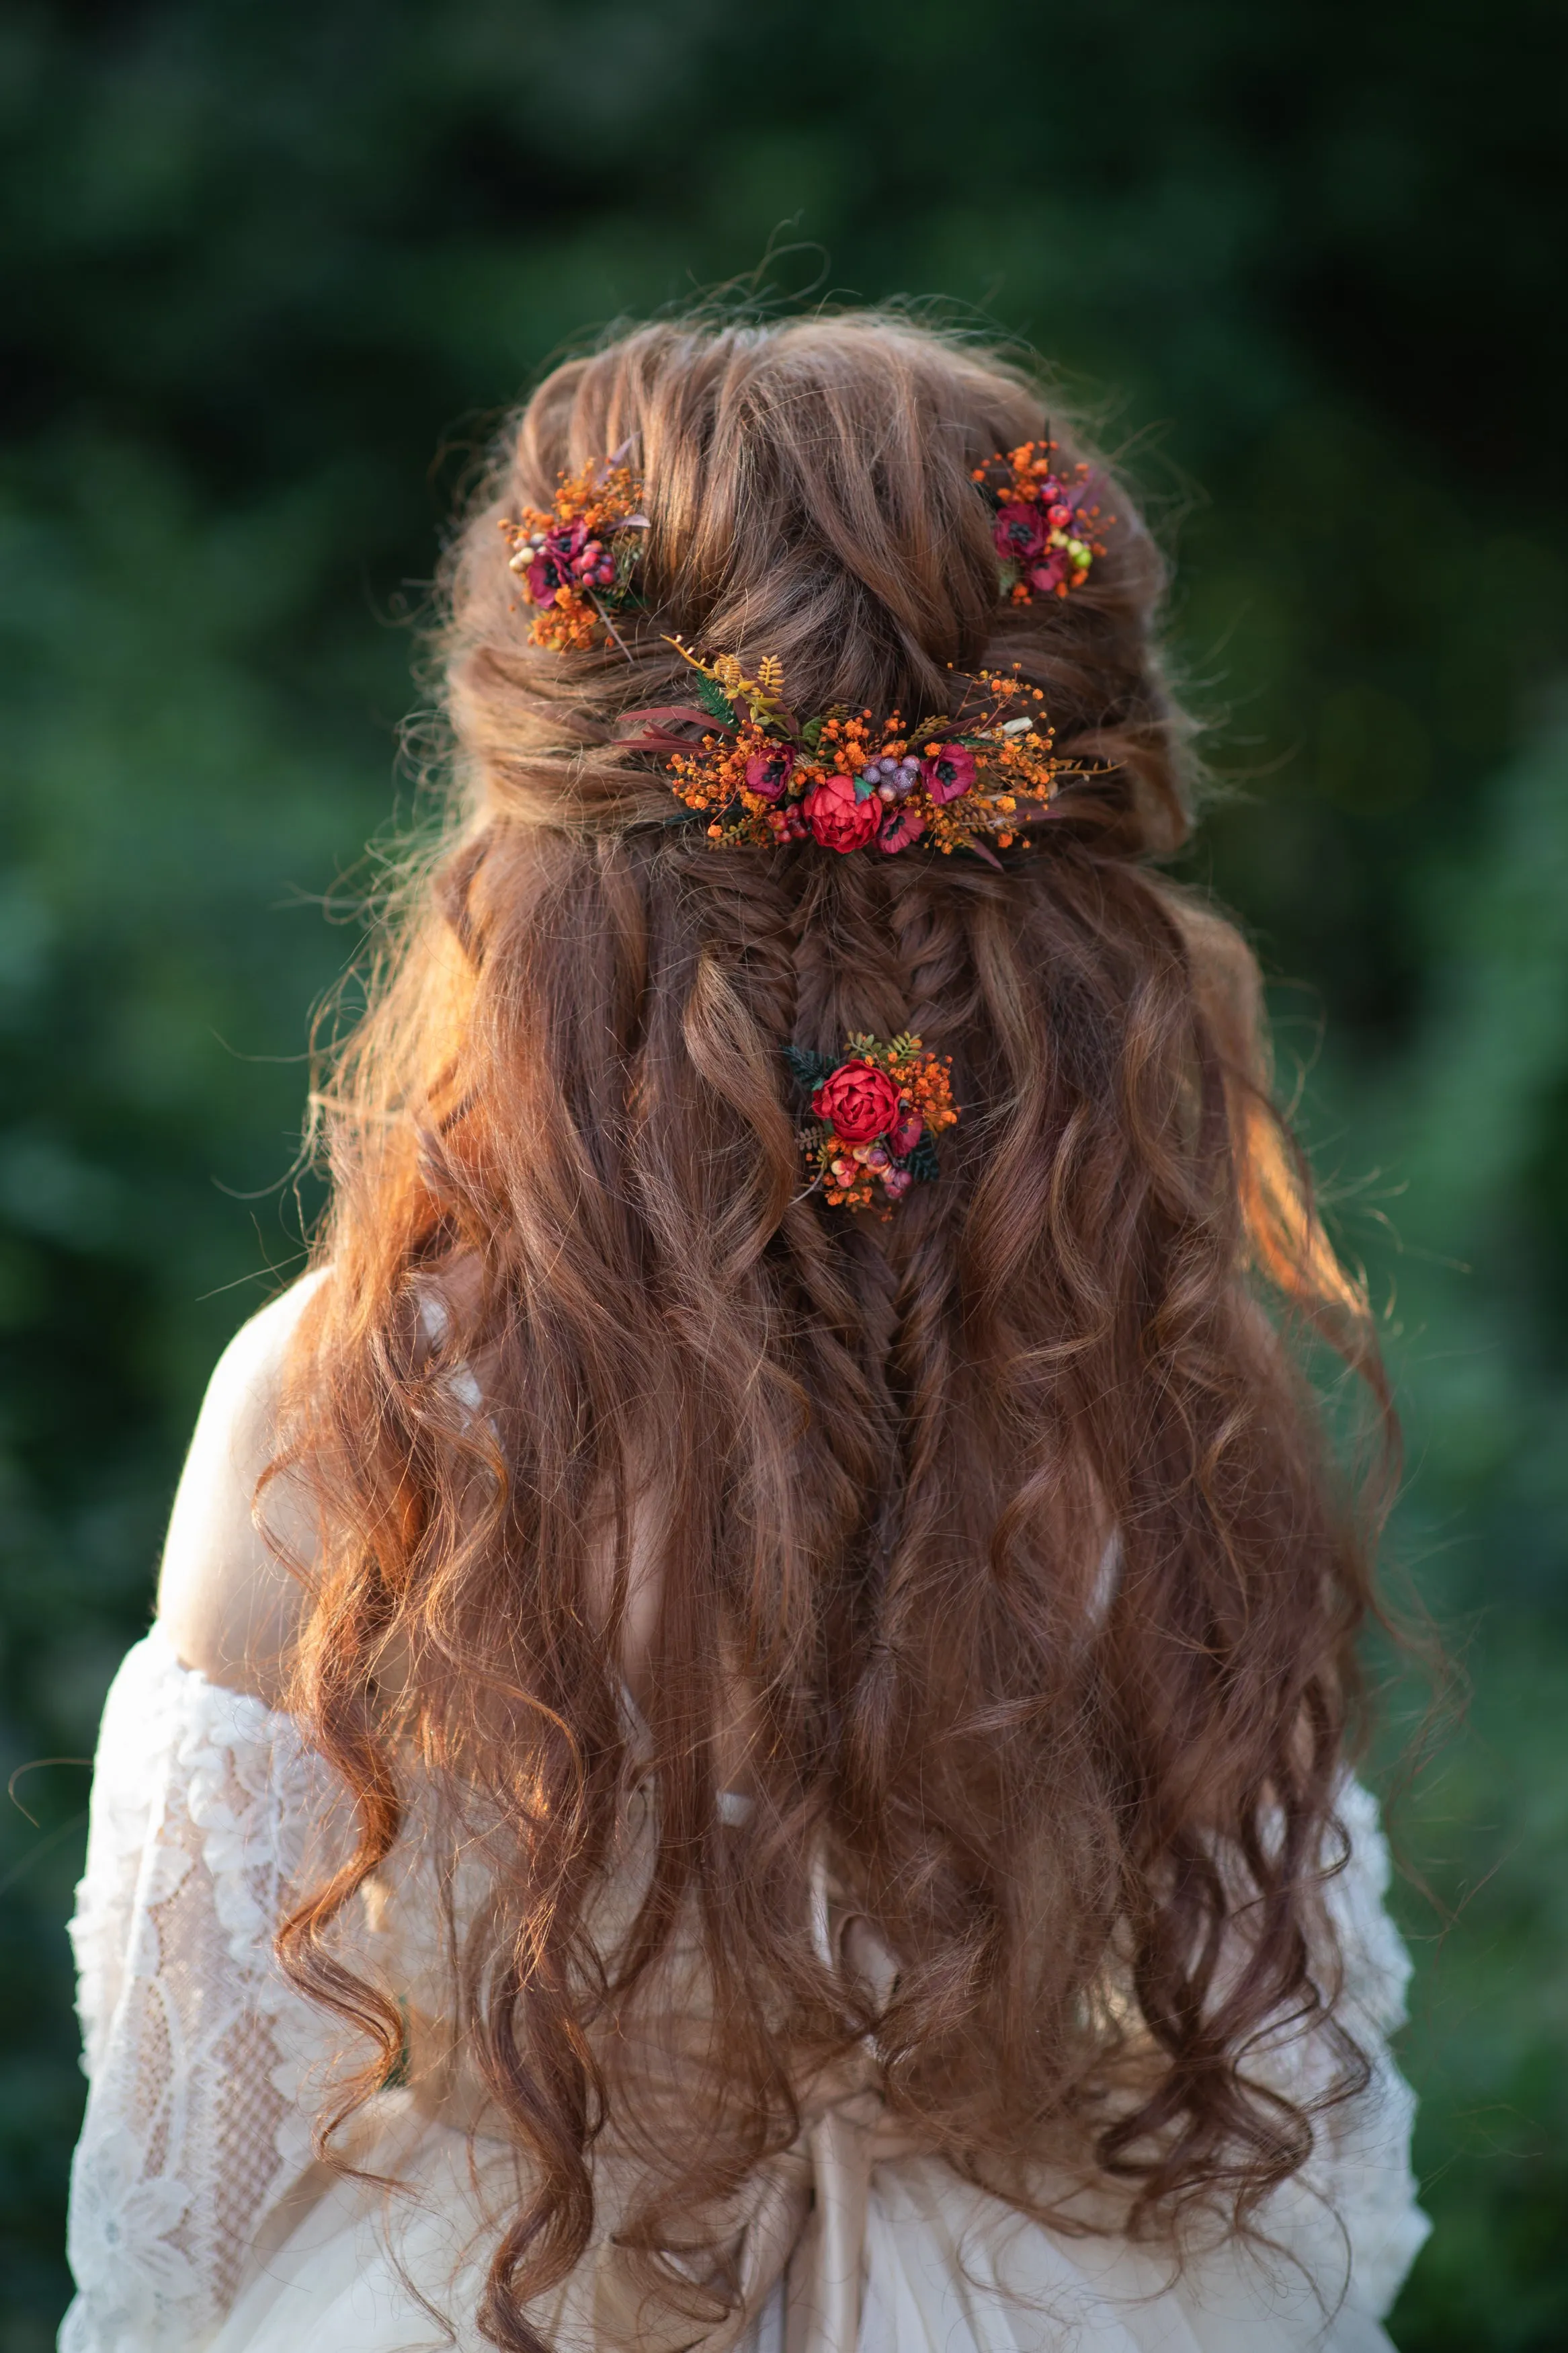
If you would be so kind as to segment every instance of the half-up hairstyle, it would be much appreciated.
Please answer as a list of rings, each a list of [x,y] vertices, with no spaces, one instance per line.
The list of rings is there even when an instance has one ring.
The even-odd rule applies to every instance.
[[[489,1898],[455,1940],[453,2019],[491,2121],[522,2153],[518,2208],[495,2251],[481,2325],[500,2347],[540,2346],[528,2307],[580,2258],[595,2227],[595,2143],[616,2126],[642,2156],[618,2230],[679,2293],[726,2302],[722,2215],[795,2130],[803,2087],[868,2037],[888,2111],[966,2175],[1027,2206],[1050,2164],[1113,2192],[1124,2227],[1162,2231],[1196,2201],[1246,2221],[1310,2151],[1312,2117],[1252,2079],[1248,2056],[1271,2021],[1320,2018],[1350,2091],[1358,2054],[1333,2025],[1334,1959],[1320,1885],[1343,1852],[1333,1813],[1354,1713],[1353,1638],[1369,1605],[1369,1504],[1333,1470],[1297,1344],[1326,1340],[1384,1398],[1364,1305],[1322,1237],[1300,1158],[1270,1103],[1255,966],[1236,931],[1152,867],[1184,837],[1187,725],[1162,673],[1154,633],[1165,570],[1127,487],[1105,475],[1106,551],[1070,597],[1007,603],[976,466],[1050,430],[1068,464],[1089,456],[1025,370],[965,343],[874,312],[763,326],[658,324],[555,369],[524,408],[444,565],[444,659],[457,772],[448,845],[412,882],[370,1005],[320,1095],[334,1196],[319,1250],[330,1268],[297,1344],[280,1457],[313,1483],[321,1512],[293,1700],[357,1800],[357,1851],[283,1930],[287,1968],[372,2039],[350,2106],[407,2062],[396,2004],[342,1957],[344,1908],[396,1846],[416,1765],[483,1834]],[[1000,858],[716,848],[679,811],[656,758],[625,748],[624,713],[690,699],[671,632],[706,651],[779,659],[795,708],[953,709],[965,674],[1015,665],[1042,691],[1070,778],[1036,842]],[[951,1060],[962,1121],[884,1228],[805,1190],[785,1047],[837,1057],[848,1034],[909,1032]],[[499,523],[549,501],[559,475],[628,448],[650,523],[622,644],[562,654],[535,647]],[[644,2132],[605,2053],[683,1933],[695,1936],[711,1989],[711,2038],[678,2132]],[[828,1968],[811,1931],[820,1857],[896,1959],[890,1989]],[[596,1926],[632,1784],[653,1795],[652,1861],[613,1942]],[[742,1726],[750,1812],[721,1805],[720,1735]],[[634,1733],[622,1686],[636,1626],[646,1726]]]

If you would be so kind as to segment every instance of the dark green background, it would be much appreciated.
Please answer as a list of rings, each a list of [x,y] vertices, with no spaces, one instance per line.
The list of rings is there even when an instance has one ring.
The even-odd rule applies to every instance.
[[[1179,653],[1230,787],[1190,862],[1245,913],[1276,980],[1281,1045],[1346,1247],[1371,1269],[1409,1423],[1412,1470],[1392,1560],[1439,1612],[1475,1683],[1468,1723],[1414,1781],[1401,1835],[1433,1894],[1399,1899],[1420,1962],[1406,2060],[1425,2095],[1417,2155],[1436,2230],[1394,2324],[1405,2353],[1568,2344],[1568,1788],[1562,1724],[1568,1714],[1568,709],[1563,702],[1563,10],[1540,0],[1260,5],[1260,0],[1121,0],[1026,8],[993,0],[675,0],[660,6],[533,0],[191,0],[54,8],[14,3],[0,27],[3,463],[0,526],[4,881],[0,882],[0,1502],[5,1549],[0,1767],[87,1754],[111,1664],[146,1619],[161,1524],[205,1371],[231,1328],[299,1259],[290,1194],[308,1012],[359,938],[321,904],[393,811],[415,610],[453,489],[490,418],[564,342],[754,267],[783,223],[777,288],[943,299],[1034,340],[1092,400],[1179,553]],[[53,1763],[26,1773],[0,1827],[0,2353],[44,2347],[64,2299],[62,2190],[80,2098],[62,1925],[79,1858],[86,1769]]]

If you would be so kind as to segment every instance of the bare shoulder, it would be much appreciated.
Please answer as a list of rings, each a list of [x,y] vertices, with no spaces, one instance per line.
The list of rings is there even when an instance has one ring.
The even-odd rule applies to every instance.
[[[209,1383],[175,1497],[159,1580],[158,1619],[180,1658],[215,1682],[255,1693],[272,1704],[280,1697],[283,1657],[299,1616],[300,1588],[255,1523],[257,1486],[274,1452],[287,1352],[305,1306],[322,1277],[307,1275],[244,1325],[224,1352]],[[265,1506],[268,1527],[291,1549],[310,1546],[312,1521],[305,1499],[284,1474],[268,1485]]]

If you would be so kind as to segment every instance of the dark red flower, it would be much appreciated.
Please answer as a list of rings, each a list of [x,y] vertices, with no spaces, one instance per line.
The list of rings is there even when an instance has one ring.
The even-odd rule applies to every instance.
[[[837,1137],[848,1145],[867,1144],[896,1126],[901,1105],[897,1087],[886,1072],[863,1060],[852,1060],[838,1066],[812,1095],[812,1108],[816,1116],[831,1125]]]
[[[525,595],[530,603],[545,607],[555,603],[558,590],[572,586],[576,567],[575,561],[587,538],[585,527],[580,521],[568,525],[555,527],[545,534],[543,544],[522,575]]]
[[[744,773],[744,782],[747,788],[770,803],[778,801],[784,792],[795,764],[795,753],[789,746],[779,746],[755,754],[747,762]]]
[[[886,855],[897,854],[921,837],[926,828],[924,818],[918,810],[906,806],[890,809],[885,818],[877,838],[877,847]]]
[[[1004,505],[996,514],[994,526],[994,544],[1003,559],[1024,564],[1039,553],[1046,543],[1047,527],[1040,508],[1035,503],[1016,502]]]
[[[559,567],[546,552],[536,555],[521,576],[527,603],[542,607],[555,603],[557,590],[563,584],[563,576]]]
[[[895,1158],[903,1159],[914,1147],[923,1132],[924,1124],[921,1113],[909,1104],[901,1102],[898,1120],[889,1135],[889,1148]]]
[[[1042,561],[1027,568],[1025,576],[1026,584],[1034,593],[1047,594],[1058,591],[1067,579],[1069,569],[1068,559],[1063,551],[1052,550]]]
[[[844,854],[867,845],[878,832],[884,807],[874,794],[862,800],[857,798],[855,784],[847,775],[836,774],[817,784],[805,795],[801,806],[813,837],[820,846]]]
[[[927,795],[933,803],[942,805],[968,793],[974,780],[975,765],[973,754],[968,747],[959,744],[947,744],[922,763],[922,779]]]

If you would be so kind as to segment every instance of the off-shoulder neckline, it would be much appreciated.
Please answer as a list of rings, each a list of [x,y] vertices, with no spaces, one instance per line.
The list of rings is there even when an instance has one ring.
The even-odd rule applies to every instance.
[[[229,1704],[254,1711],[266,1721],[287,1725],[297,1738],[304,1738],[297,1716],[290,1711],[272,1706],[260,1694],[216,1681],[182,1658],[162,1620],[154,1617],[140,1645],[162,1666],[186,1683]],[[742,1791],[722,1790],[716,1794],[716,1808],[722,1820],[732,1827],[748,1820],[752,1809],[752,1799]],[[623,1694],[630,1720],[635,1728],[647,1732],[642,1718],[628,1691]]]
[[[273,1706],[258,1691],[218,1681],[184,1659],[161,1619],[154,1616],[140,1645],[146,1649],[159,1662],[195,1686],[232,1703],[256,1709],[266,1716],[283,1721],[298,1728],[297,1720],[290,1711]]]

